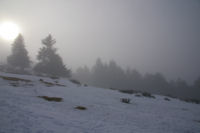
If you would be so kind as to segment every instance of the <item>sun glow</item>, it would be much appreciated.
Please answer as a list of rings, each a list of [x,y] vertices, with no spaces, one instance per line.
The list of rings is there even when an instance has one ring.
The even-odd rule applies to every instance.
[[[1,24],[0,25],[0,35],[3,39],[8,40],[12,40],[16,38],[20,32],[20,30],[18,26],[16,26],[18,25],[12,22],[5,22]]]

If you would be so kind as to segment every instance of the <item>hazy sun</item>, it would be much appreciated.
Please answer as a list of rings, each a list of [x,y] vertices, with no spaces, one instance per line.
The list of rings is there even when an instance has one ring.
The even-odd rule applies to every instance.
[[[20,30],[18,26],[16,26],[18,25],[12,22],[3,22],[5,23],[0,24],[0,36],[4,39],[8,40],[12,40],[16,38],[20,32]]]

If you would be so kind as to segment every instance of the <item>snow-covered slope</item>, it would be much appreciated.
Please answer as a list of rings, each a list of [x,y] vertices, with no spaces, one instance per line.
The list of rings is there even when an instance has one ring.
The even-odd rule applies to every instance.
[[[113,90],[91,87],[86,87],[74,84],[66,79],[54,79],[34,76],[16,75],[14,74],[0,73],[0,133],[200,133],[200,105],[188,103],[175,99],[170,99],[170,101],[164,100],[163,96],[156,96],[156,98],[138,97],[134,95],[126,94]],[[59,97],[64,99],[61,102],[49,101],[43,99],[37,96]],[[123,103],[119,100],[122,98],[127,98],[131,99],[130,104]],[[78,106],[86,107],[86,110],[80,110],[75,108]]]

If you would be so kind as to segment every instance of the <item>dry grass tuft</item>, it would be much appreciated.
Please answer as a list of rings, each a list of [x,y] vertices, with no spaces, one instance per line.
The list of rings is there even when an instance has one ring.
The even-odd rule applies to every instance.
[[[49,101],[61,102],[63,99],[59,97],[55,97],[41,96],[36,96],[43,99]]]
[[[31,82],[31,80],[23,79],[14,77],[0,76],[0,78],[5,79],[3,80],[16,81],[29,82]]]
[[[83,106],[76,106],[75,109],[82,110],[87,110],[87,108]]]
[[[44,84],[48,87],[51,87],[57,85],[55,86],[65,87],[66,87],[66,86],[58,83],[58,81],[55,83],[48,82],[43,80],[44,79],[40,79],[39,81]]]

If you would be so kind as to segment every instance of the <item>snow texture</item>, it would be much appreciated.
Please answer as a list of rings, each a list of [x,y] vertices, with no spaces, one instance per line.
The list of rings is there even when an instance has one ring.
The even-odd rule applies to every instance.
[[[171,101],[164,100],[165,97],[156,95],[156,98],[138,97],[132,94],[133,95],[121,93],[115,90],[92,87],[86,87],[72,83],[68,80],[63,78],[55,79],[44,77],[10,74],[0,72],[0,133],[200,133],[200,105],[196,104],[188,103],[175,99],[169,98]],[[36,96],[41,96],[58,97],[63,98],[63,102],[50,102]],[[22,79],[31,80],[30,82],[6,80],[4,77],[16,77]],[[130,104],[123,103],[119,100],[122,98],[128,98],[131,100]],[[86,110],[79,110],[74,107],[81,106],[86,107]],[[48,86],[48,83],[52,83],[54,85]],[[47,84],[41,81],[48,82]]]

